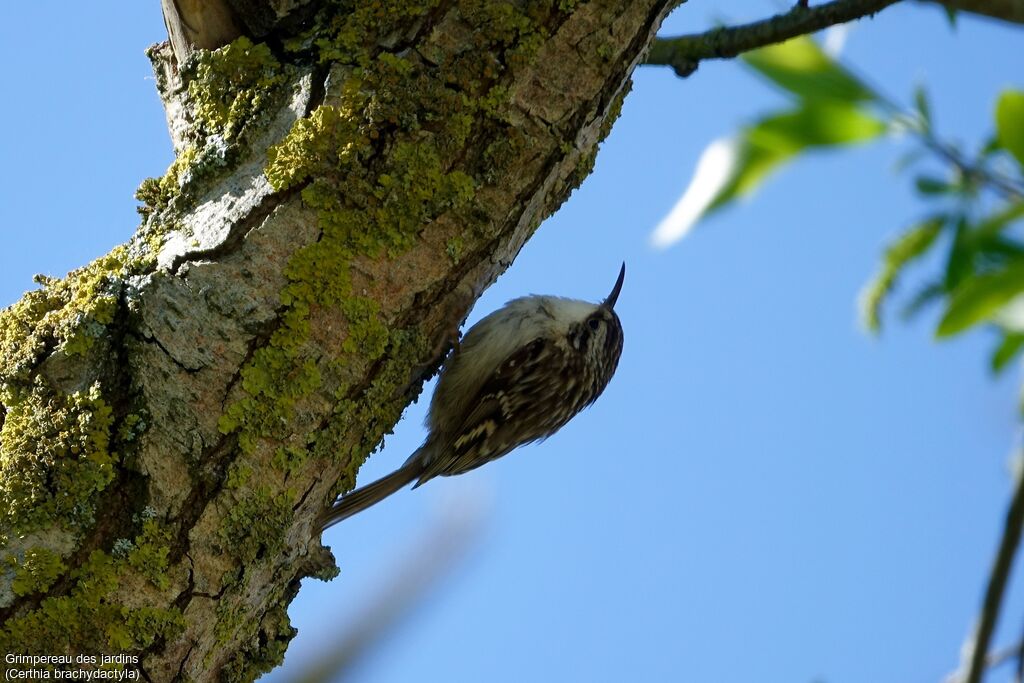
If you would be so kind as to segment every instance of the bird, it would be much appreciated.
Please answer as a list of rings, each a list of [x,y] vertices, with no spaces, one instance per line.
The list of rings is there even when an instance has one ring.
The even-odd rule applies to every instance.
[[[336,499],[317,519],[322,531],[366,509],[415,481],[415,489],[435,477],[462,474],[496,459],[525,444],[546,439],[599,398],[616,371],[623,346],[623,328],[614,308],[625,279],[625,262],[609,295],[599,303],[548,295],[531,295],[514,299],[472,325],[443,364],[426,419],[428,434],[423,444],[394,472]]]

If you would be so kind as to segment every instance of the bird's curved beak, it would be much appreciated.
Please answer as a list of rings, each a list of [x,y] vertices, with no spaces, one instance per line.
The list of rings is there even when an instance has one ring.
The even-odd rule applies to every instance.
[[[605,300],[602,305],[610,309],[613,309],[621,290],[625,274],[625,264],[624,261],[621,268],[616,282],[611,292]]]

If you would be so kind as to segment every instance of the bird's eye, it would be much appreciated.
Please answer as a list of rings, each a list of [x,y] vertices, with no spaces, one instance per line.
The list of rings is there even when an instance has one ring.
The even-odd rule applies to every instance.
[[[600,322],[598,318],[593,318],[588,321],[589,329],[596,331],[600,326]]]

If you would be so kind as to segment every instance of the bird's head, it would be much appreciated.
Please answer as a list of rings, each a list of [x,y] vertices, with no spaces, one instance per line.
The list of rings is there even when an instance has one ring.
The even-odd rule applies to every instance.
[[[623,328],[614,308],[623,284],[625,272],[624,262],[616,281],[610,293],[602,302],[578,309],[577,319],[569,325],[568,342],[572,349],[585,356],[588,365],[594,368],[605,384],[610,379],[616,368],[622,350],[623,340]]]

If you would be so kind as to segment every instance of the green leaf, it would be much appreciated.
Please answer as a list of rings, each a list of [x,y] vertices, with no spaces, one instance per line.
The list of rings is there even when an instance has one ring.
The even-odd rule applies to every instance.
[[[953,241],[948,254],[944,277],[944,288],[947,292],[956,289],[963,280],[974,273],[974,249],[972,237],[966,218],[962,215],[955,218],[955,229]]]
[[[1024,201],[1011,202],[1011,203],[979,222],[974,231],[980,235],[998,234],[1024,216]]]
[[[902,234],[886,248],[880,270],[863,289],[859,298],[861,323],[870,331],[877,333],[881,327],[881,310],[885,300],[891,292],[899,276],[906,266],[926,253],[941,232],[946,220],[945,216],[937,216],[926,220]]]
[[[709,205],[705,215],[754,190],[761,184],[770,172],[792,157],[809,148],[826,148],[872,140],[886,132],[885,123],[856,107],[842,102],[806,101],[797,109],[769,116],[741,131],[738,157],[732,176]]]
[[[943,5],[948,24],[954,31],[957,27],[958,13],[957,9],[948,5]]]
[[[996,105],[995,115],[998,141],[1000,145],[1011,153],[1024,168],[1024,91],[1010,90],[1004,90],[1000,95]]]
[[[987,264],[990,271],[992,265],[1001,265],[1012,260],[1024,260],[1024,244],[1016,240],[1011,239],[999,234],[991,235],[981,235],[975,234],[973,238],[979,263],[984,268]]]
[[[956,192],[957,186],[951,184],[943,180],[928,176],[918,176],[915,180],[915,185],[918,192],[924,195],[935,195],[950,194]]]
[[[932,126],[931,109],[927,93],[923,86],[919,85],[915,88],[914,95],[915,107],[925,130],[929,130]]]
[[[948,337],[964,331],[980,323],[990,320],[1011,300],[1024,291],[1024,266],[1018,263],[1004,270],[975,276],[965,280],[953,293],[937,329],[936,336],[940,338]]]
[[[999,345],[994,351],[990,359],[991,369],[994,373],[998,373],[1005,369],[1008,364],[1024,347],[1024,334],[1005,332]]]
[[[749,52],[742,56],[743,61],[762,75],[786,90],[805,100],[824,99],[853,103],[877,101],[878,95],[859,79],[823,52],[816,42],[806,36],[801,36],[785,42]]]
[[[764,148],[795,153],[809,147],[824,147],[850,144],[872,140],[882,135],[887,130],[884,123],[863,109],[849,103],[830,101],[805,101],[797,109],[768,117],[746,130],[746,138],[753,143]]]
[[[979,153],[979,158],[983,159],[988,157],[999,151],[1001,147],[995,135],[988,138],[982,147]]]
[[[1012,201],[972,226],[967,216],[962,214],[948,219],[955,224],[954,237],[948,253],[943,286],[946,292],[954,292],[966,281],[976,276],[977,271],[991,271],[997,268],[1003,268],[1008,261],[1017,261],[1021,259],[1021,243],[1007,236],[1006,229],[1024,216],[1024,204]]]

